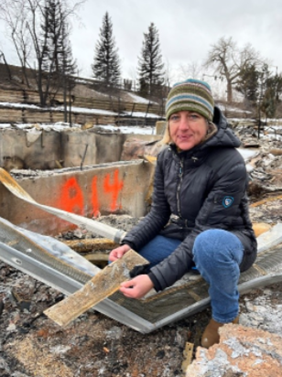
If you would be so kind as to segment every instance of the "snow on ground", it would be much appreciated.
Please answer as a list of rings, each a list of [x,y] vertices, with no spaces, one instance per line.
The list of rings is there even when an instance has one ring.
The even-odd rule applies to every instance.
[[[162,118],[158,115],[150,113],[139,112],[135,112],[131,113],[132,112],[126,112],[126,111],[123,113],[131,116],[134,117],[143,117],[150,118],[163,119],[165,118]]]
[[[249,162],[253,157],[259,153],[257,150],[253,150],[248,148],[238,148],[238,150],[242,156],[246,164],[246,168],[248,172],[250,172],[254,169],[252,165],[248,164],[248,160]]]
[[[23,104],[6,102],[0,102],[0,107],[18,108],[23,109],[29,109],[43,111],[63,112],[64,111],[64,107],[63,106],[55,107],[47,107],[43,109],[43,108],[36,105]],[[71,107],[72,112],[76,112],[94,114],[111,115],[116,116],[119,115],[115,112],[105,110],[97,109],[92,109],[77,107],[73,106],[75,107]],[[69,107],[67,107],[67,111],[70,111]]]
[[[0,129],[6,129],[10,128],[17,129],[23,129],[29,132],[34,132],[31,130],[43,130],[47,131],[52,130],[58,131],[58,132],[70,129],[81,129],[81,124],[72,124],[61,122],[56,123],[38,124],[28,123],[22,124],[12,123],[14,124],[6,123],[0,123]],[[156,130],[154,126],[138,126],[134,125],[130,126],[117,126],[110,124],[106,125],[102,125],[96,126],[102,129],[113,132],[117,132],[127,134],[137,134],[154,135],[156,134]],[[268,132],[266,133],[261,133],[260,138],[265,140],[269,140],[273,139],[278,140],[282,140],[282,136],[280,134],[276,134],[277,131],[282,130],[282,126],[278,126],[270,124],[269,127],[265,128]],[[247,160],[250,156],[247,154],[252,153],[249,149],[245,152]],[[133,113],[137,117],[144,113]],[[134,124],[134,117],[131,118]],[[156,115],[152,114],[154,117],[158,117]]]
[[[135,113],[127,112],[123,112],[121,115],[116,112],[105,110],[84,108],[72,106],[71,111],[75,113],[76,112],[88,114],[97,114],[102,115],[119,116],[123,115],[136,117],[153,118],[160,119],[160,116],[156,114],[141,112],[133,112]],[[64,107],[63,106],[55,107],[47,107],[43,109],[41,107],[34,105],[14,103],[4,102],[0,102],[0,107],[5,107],[21,109],[28,109],[44,111],[62,112],[64,111]],[[67,107],[67,111],[71,110],[69,109],[71,108]]]
[[[253,113],[250,111],[244,110],[227,105],[219,104],[217,106],[223,111],[233,111],[239,113],[251,113],[249,114]]]
[[[36,124],[28,123],[20,124],[16,124],[10,125],[12,124],[6,124],[2,127],[4,125],[0,124],[0,130],[1,128],[7,128],[20,129],[25,130],[30,133],[38,131],[39,132],[42,130],[46,131],[50,131],[52,130],[60,132],[63,131],[76,128],[77,129],[81,129],[81,125],[77,124],[72,124],[70,127],[69,123],[59,122],[51,124]]]
[[[12,124],[6,123],[0,124],[0,129],[8,129],[8,128],[25,130],[28,132],[34,132],[43,130],[48,131],[53,130],[58,132],[76,128],[81,130],[81,125],[77,124],[72,124],[70,127],[69,123],[59,122],[58,123],[48,124],[33,124],[29,123],[21,124],[16,124],[10,125]],[[108,125],[98,125],[99,129],[103,129],[107,131],[116,132],[127,134],[152,135],[155,135],[156,133],[155,127],[143,126],[115,126],[110,124]]]
[[[25,108],[39,110],[43,111],[46,110],[39,107],[40,106],[25,104],[17,103],[5,102],[0,102],[0,107],[16,108],[25,109]],[[46,109],[49,111],[51,108]]]
[[[123,112],[122,115],[112,111],[97,109],[82,108],[73,106],[71,109],[73,113],[78,112],[88,114],[95,114],[115,116],[128,116],[132,117],[133,123],[135,118],[163,119],[159,115],[150,113],[140,112]],[[7,123],[0,124],[0,129],[13,127],[14,128],[30,130],[34,127],[38,130],[51,130],[61,131],[70,128],[80,128],[81,126],[77,124],[72,124],[71,126],[67,123],[60,122],[53,124],[36,124],[36,126],[32,124],[15,124],[11,125]],[[120,126],[108,125],[102,126],[99,127],[109,131],[115,132],[139,134],[147,134],[152,135],[156,133],[154,127],[127,126]],[[264,126],[265,133],[261,133],[260,137],[263,138],[282,140],[282,136],[276,132],[282,129],[281,119],[265,119],[261,118],[262,123],[267,121],[267,126]],[[25,104],[4,102],[0,102],[0,107],[4,107],[25,109],[42,110],[40,106]],[[252,119],[231,118],[229,122],[241,122],[243,127],[244,122],[248,123],[255,121]],[[148,103],[148,100],[131,93],[127,93],[137,102]],[[43,109],[46,111],[54,111],[64,112],[64,106],[60,106],[58,107],[50,107]],[[227,106],[219,105],[222,109],[241,111],[237,108],[232,108]],[[70,111],[69,107],[67,107],[67,111]]]
[[[155,127],[143,126],[145,127],[131,126],[121,126],[105,125],[103,126],[99,126],[99,128],[102,128],[108,131],[124,133],[125,134],[129,134],[134,133],[132,134],[147,135],[154,135],[156,134],[156,130]]]
[[[98,109],[94,109],[84,108],[72,106],[71,109],[72,112],[77,112],[81,113],[94,114],[109,115],[116,116],[119,115],[115,112],[107,110]],[[55,111],[64,111],[64,107],[62,106],[58,106],[60,107],[53,108],[50,110]],[[67,107],[67,111],[71,110],[69,109],[71,108]]]
[[[149,102],[152,103],[156,103],[151,101],[150,101],[147,99],[139,96],[130,92],[127,92],[127,93],[134,101],[134,102],[138,103],[136,102],[140,103],[144,103],[148,104]]]

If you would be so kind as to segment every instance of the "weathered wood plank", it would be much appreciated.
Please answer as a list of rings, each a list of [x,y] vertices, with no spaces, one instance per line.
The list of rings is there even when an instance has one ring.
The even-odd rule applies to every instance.
[[[70,240],[66,240],[62,242],[66,244],[66,245],[77,252],[82,253],[86,252],[93,251],[112,250],[119,245],[113,241],[109,239],[101,238],[94,238],[92,239]]]
[[[277,200],[282,199],[282,195],[277,195],[279,196],[269,197],[254,203],[250,204],[250,207],[254,208],[255,207],[259,206],[263,204],[265,204],[269,202]]]
[[[73,294],[44,312],[48,317],[61,326],[65,326],[80,315],[104,299],[111,295],[119,289],[121,283],[130,279],[129,272],[137,265],[142,265],[149,262],[131,249],[120,259],[112,263],[98,273],[78,291]]]
[[[181,368],[182,368],[182,372],[186,375],[186,371],[188,367],[192,362],[193,352],[194,344],[192,343],[186,342],[185,348],[183,352],[184,358]]]
[[[84,256],[85,260],[86,259],[92,263],[103,262],[107,262],[108,260],[108,254],[100,252],[98,253],[93,253],[85,255]]]

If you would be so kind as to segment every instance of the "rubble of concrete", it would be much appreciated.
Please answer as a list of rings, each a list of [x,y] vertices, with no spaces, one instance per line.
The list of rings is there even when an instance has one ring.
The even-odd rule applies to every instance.
[[[282,364],[282,299],[281,284],[278,286],[266,287],[258,290],[254,290],[251,294],[243,296],[240,301],[240,318],[239,325],[225,325],[220,330],[220,343],[207,350],[200,347],[197,348],[196,358],[188,368],[186,374],[187,377],[205,377],[214,376],[221,377],[232,376],[265,377],[282,376]]]
[[[269,287],[253,291],[250,295],[243,296],[240,301],[240,325],[225,325],[220,330],[220,343],[212,347],[208,350],[198,347],[196,352],[195,359],[186,371],[186,377],[236,377],[262,377],[282,376],[282,316],[281,312],[282,304],[281,283],[277,286]],[[253,222],[264,221],[272,226],[282,220],[281,210],[282,192],[282,158],[281,141],[282,129],[278,126],[274,129],[262,132],[261,139],[257,139],[253,126],[240,128],[237,123],[236,131],[243,142],[243,148],[249,148],[253,152],[247,162],[249,167],[249,195],[251,200],[250,213]]]
[[[220,344],[212,346],[207,350],[200,347],[197,349],[196,360],[187,368],[186,377],[203,377],[214,376],[212,377],[240,376],[257,377],[262,376],[266,377],[281,376],[282,370],[282,337],[265,331],[237,325],[227,324],[220,329]]]
[[[253,290],[240,298],[240,324],[236,326],[224,326],[221,331],[221,342],[207,351],[199,347],[201,334],[211,315],[209,308],[197,314],[163,327],[147,335],[141,334],[93,310],[87,312],[65,328],[61,328],[50,321],[42,314],[44,310],[62,299],[64,295],[0,261],[0,376],[5,377],[88,377],[92,376],[113,377],[182,377],[183,352],[186,342],[194,343],[194,361],[188,368],[186,376],[225,377],[269,377],[281,375],[282,317],[282,284],[277,284]],[[235,130],[243,141],[243,147],[251,151],[248,161],[250,181],[250,213],[253,222],[264,222],[272,226],[281,221],[282,183],[282,161],[280,131],[263,133],[259,140],[251,127],[246,128],[237,126]],[[123,151],[129,160],[155,152],[156,142],[149,143],[142,137],[132,136],[126,139]],[[137,217],[112,213],[107,219],[116,227],[125,230],[138,221]],[[57,234],[60,239],[81,239],[90,236],[82,228]],[[33,175],[27,191],[36,197],[36,177],[41,174],[37,170]],[[58,172],[49,171],[45,177],[46,181]],[[10,203],[5,213],[12,213],[15,207]],[[91,171],[82,171],[79,176],[91,175]],[[27,178],[23,170],[14,173]],[[146,163],[140,163],[140,176]],[[81,180],[83,188],[90,187]],[[114,166],[105,168],[114,172]],[[116,137],[115,133],[109,133],[109,137]],[[47,191],[52,192],[52,188],[46,186]],[[5,206],[1,205],[1,211],[5,210]],[[15,205],[23,213],[22,207]],[[96,215],[103,220],[101,213]],[[108,150],[113,149],[110,143]]]

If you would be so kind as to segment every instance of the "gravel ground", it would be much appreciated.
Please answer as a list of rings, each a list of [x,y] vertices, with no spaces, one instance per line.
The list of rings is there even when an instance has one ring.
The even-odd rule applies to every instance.
[[[186,342],[194,343],[194,351],[199,344],[202,332],[209,320],[211,312],[209,308],[197,314],[163,327],[149,334],[141,334],[99,313],[92,309],[78,318],[65,328],[59,327],[41,313],[64,297],[61,293],[1,262],[0,263],[0,377],[7,377],[115,377],[183,377],[182,364],[184,358],[183,353]],[[245,326],[262,329],[282,336],[282,283],[251,291],[240,298],[240,323]],[[281,198],[250,210],[252,221],[274,224],[281,219]],[[111,216],[99,218],[116,228],[127,230],[139,220],[126,216]],[[79,230],[58,236],[59,239],[78,239],[92,236]],[[256,190],[256,200],[263,199],[260,190]],[[282,179],[275,183],[281,186]],[[266,158],[260,161],[266,162]]]
[[[43,377],[47,376],[112,377],[140,377],[151,376],[172,377],[183,376],[182,368],[183,354],[186,342],[194,343],[194,351],[199,344],[201,333],[211,317],[209,308],[197,314],[163,327],[149,334],[141,334],[93,310],[87,312],[63,329],[41,314],[44,310],[62,299],[63,295],[55,290],[4,263],[0,263],[0,334],[0,377]],[[240,324],[266,330],[282,336],[282,285],[277,284],[272,286],[254,290],[240,298]],[[121,229],[127,230],[139,220],[126,216],[118,216],[110,215],[99,220]],[[77,230],[59,236],[60,239],[83,238],[90,235]]]

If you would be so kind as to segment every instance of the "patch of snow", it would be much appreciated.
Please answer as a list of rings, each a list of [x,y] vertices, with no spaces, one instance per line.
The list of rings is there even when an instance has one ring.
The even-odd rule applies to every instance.
[[[71,109],[72,112],[86,113],[91,114],[95,114],[110,115],[117,116],[118,114],[118,113],[106,110],[96,109],[91,109],[78,107],[72,106]],[[64,111],[64,107],[62,106],[60,106],[53,109],[51,110],[56,111]],[[71,110],[69,109],[71,108],[67,107],[67,111]]]
[[[49,108],[45,108],[43,109],[36,105],[25,104],[17,103],[4,102],[0,102],[0,107],[18,108],[23,109],[27,109],[25,108],[32,109],[38,109],[43,111],[45,110],[49,111],[51,109]]]
[[[56,354],[61,355],[59,354],[63,354],[69,351],[71,348],[70,346],[56,345],[58,346],[50,347],[50,352]]]
[[[137,103],[144,103],[148,104],[149,102],[153,104],[157,104],[156,102],[152,102],[145,98],[139,96],[135,94],[128,92],[126,93]]]
[[[233,122],[245,123],[243,122],[254,122],[255,124],[255,119],[249,118],[228,118],[228,121],[230,122],[234,121]]]
[[[107,131],[118,132],[125,134],[137,134],[150,135],[154,135],[156,134],[156,130],[155,127],[143,126],[145,127],[133,126],[119,126],[119,127],[111,125],[102,125],[97,127],[101,128],[107,130]]]
[[[265,131],[281,130],[282,128],[281,119],[276,121],[280,123],[281,124],[272,124],[274,123],[269,124],[265,127],[264,128]]]
[[[125,110],[124,114],[126,114],[130,116],[132,115],[132,117],[141,117],[161,119],[165,119],[164,118],[158,115],[150,113],[140,112],[136,112],[130,113],[132,112],[126,112]]]
[[[258,154],[258,151],[256,150],[254,150],[246,148],[240,148],[236,149],[238,150],[244,159],[245,160],[247,160],[253,157],[257,154]]]
[[[43,111],[63,112],[64,111],[64,107],[63,106],[53,107],[47,107],[43,109],[40,107],[35,105],[23,104],[16,103],[0,102],[0,107],[18,108],[23,109],[31,109]],[[105,110],[84,108],[73,106],[70,108],[73,113],[77,112],[81,113],[107,115],[118,116],[118,113],[116,112]],[[142,112],[134,112],[132,115],[131,112],[123,112],[122,116],[123,115],[129,115],[135,117],[154,118],[161,118],[161,117],[155,114],[148,113]],[[71,110],[67,105],[67,111]]]
[[[281,141],[282,139],[282,135],[269,134],[267,135],[261,134],[261,139],[268,140],[272,140]]]
[[[220,105],[216,105],[223,111],[233,111],[239,113],[252,113],[251,111],[239,109],[240,108],[232,107],[233,106],[218,104]]]
[[[3,128],[11,128],[11,129],[15,128],[25,130],[29,132],[33,132],[42,130],[47,131],[54,130],[59,132],[64,130],[71,129],[75,129],[73,128],[80,129],[82,125],[76,124],[72,124],[72,126],[69,125],[69,123],[59,122],[56,123],[52,124],[33,124],[29,123],[23,124],[0,124],[0,129]]]
[[[43,111],[47,111],[60,112],[64,111],[64,107],[63,106],[42,108],[36,105],[33,105],[16,103],[0,102],[0,107],[18,108],[23,109],[31,109]],[[78,107],[72,106],[74,107],[71,107],[72,112],[76,112],[94,114],[112,115],[116,116],[119,115],[115,112],[105,110],[97,109],[91,109]],[[71,110],[70,109],[67,105],[67,111]]]
[[[69,123],[59,122],[52,124],[33,124],[29,123],[25,124],[0,124],[0,128],[15,128],[27,131],[28,132],[38,132],[42,130],[49,131],[53,130],[59,132],[69,130],[77,129],[81,129],[81,125],[77,124],[73,124],[70,127]],[[151,126],[116,126],[110,124],[106,125],[102,125],[96,126],[97,128],[107,130],[105,131],[117,132],[127,134],[135,134],[152,135],[156,135],[156,130],[154,126],[150,127]]]

